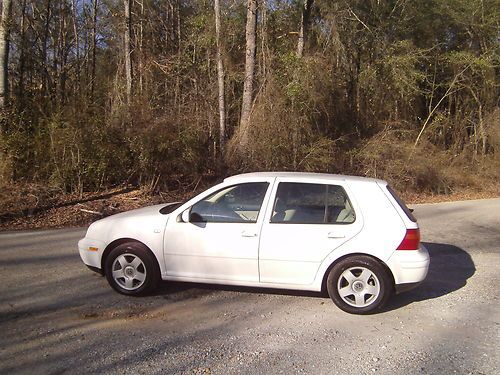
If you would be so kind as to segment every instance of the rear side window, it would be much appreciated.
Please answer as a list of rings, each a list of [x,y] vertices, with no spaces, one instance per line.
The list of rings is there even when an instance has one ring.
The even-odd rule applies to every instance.
[[[388,185],[387,184],[387,189],[405,213],[409,219],[413,222],[417,222],[416,218],[415,218],[410,210],[406,205],[399,197],[393,189]]]
[[[304,183],[296,183],[282,182],[278,186],[274,204],[274,209],[271,221],[273,223],[317,224],[346,224],[353,223],[355,219],[355,214],[346,192],[341,186],[335,185]]]

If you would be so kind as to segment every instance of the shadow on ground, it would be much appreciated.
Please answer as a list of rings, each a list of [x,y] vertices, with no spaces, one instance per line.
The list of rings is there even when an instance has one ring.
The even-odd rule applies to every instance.
[[[193,297],[215,293],[223,291],[242,293],[264,294],[283,295],[328,298],[327,294],[319,292],[297,290],[293,290],[270,288],[250,287],[214,284],[188,283],[181,282],[163,281],[154,294],[162,296],[166,299],[179,300],[187,299]]]
[[[415,302],[436,298],[443,296],[459,289],[466,285],[467,279],[475,274],[475,266],[469,254],[461,248],[449,244],[431,243],[424,243],[429,252],[431,259],[429,271],[425,281],[414,289],[400,294],[393,297],[382,311],[389,311],[400,308]],[[169,300],[175,301],[188,299],[221,291],[229,291],[241,293],[284,295],[308,297],[329,298],[326,293],[280,289],[275,289],[252,287],[229,286],[225,285],[172,282],[163,282],[155,294]]]
[[[473,276],[476,270],[473,260],[465,250],[450,244],[432,243],[424,243],[429,252],[431,261],[428,274],[423,283],[413,290],[394,296],[384,310],[387,311],[397,309],[412,303],[425,300],[441,297],[462,288],[466,285],[468,279]]]

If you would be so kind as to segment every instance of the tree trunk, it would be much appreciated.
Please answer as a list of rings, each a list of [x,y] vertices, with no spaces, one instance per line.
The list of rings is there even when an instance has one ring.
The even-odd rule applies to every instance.
[[[480,150],[483,157],[486,155],[487,139],[487,134],[485,130],[484,122],[483,117],[483,112],[482,105],[479,101],[478,106],[478,123],[479,133],[481,140],[481,146]]]
[[[47,0],[46,5],[44,32],[42,43],[42,64],[41,68],[42,74],[42,88],[41,93],[43,98],[47,97],[47,93],[51,94],[51,87],[50,76],[48,66],[48,55],[47,51],[48,47],[48,42],[50,35],[50,24],[52,16],[52,7],[51,0]]]
[[[59,15],[57,44],[56,57],[56,73],[57,81],[56,85],[57,89],[57,104],[62,107],[63,105],[67,103],[68,96],[67,91],[67,82],[69,77],[68,72],[68,57],[69,51],[74,47],[70,44],[69,29],[69,5],[65,2],[60,2],[58,11]]]
[[[214,3],[215,20],[216,34],[216,39],[217,49],[216,58],[217,62],[218,84],[218,93],[219,115],[219,150],[221,155],[223,154],[225,145],[225,92],[224,83],[225,75],[223,61],[222,62],[221,43],[220,37],[221,29],[220,4],[219,0],[215,0]]]
[[[247,0],[247,11],[246,34],[246,47],[245,70],[244,87],[243,89],[240,125],[238,132],[239,139],[238,140],[239,144],[238,144],[240,153],[243,153],[248,144],[248,130],[252,104],[253,94],[253,86],[255,71],[256,43],[257,8],[257,0]]]
[[[72,0],[71,4],[72,16],[73,29],[74,37],[76,60],[76,66],[75,70],[76,76],[76,84],[74,90],[74,95],[81,92],[81,73],[80,44],[80,40],[78,26],[78,11],[77,7],[76,0]]]
[[[130,104],[132,93],[132,72],[131,49],[131,44],[130,46],[131,38],[131,0],[123,0],[124,4],[125,27],[124,32],[124,50],[125,68],[126,90],[126,94],[127,104]]]
[[[91,80],[91,100],[94,100],[95,83],[96,73],[96,59],[97,37],[97,20],[98,0],[93,0],[92,26],[92,45]]]
[[[181,44],[182,40],[181,35],[181,14],[180,10],[181,6],[180,1],[182,0],[178,0],[176,3],[175,10],[177,14],[176,18],[177,48],[177,62],[178,66],[177,68],[179,71],[181,66],[182,52],[182,48]],[[180,73],[177,73],[176,78],[175,101],[177,107],[178,117],[181,113],[181,92],[180,77]]]
[[[8,102],[8,69],[9,47],[9,35],[11,19],[11,12],[12,4],[11,0],[3,0],[2,14],[2,18],[0,22],[0,94],[0,110],[4,108]]]
[[[137,46],[138,44],[138,67],[137,71],[138,79],[138,90],[142,95],[144,88],[144,53],[143,49],[144,35],[144,19],[145,15],[144,10],[144,0],[141,0],[139,4],[140,8],[139,34],[138,41]]]
[[[266,1],[272,1],[270,0],[261,0],[260,7],[261,7],[261,11],[259,15],[260,18],[259,23],[259,27],[256,34],[260,34],[260,58],[256,61],[258,68],[257,75],[261,77],[265,80],[267,76],[269,56],[270,55],[269,46],[267,27],[268,23],[267,18],[268,20],[267,10],[268,12]]]
[[[20,108],[24,108],[24,84],[25,72],[26,58],[25,54],[26,48],[26,0],[23,0],[21,7],[21,13],[20,36],[20,44],[19,67],[19,75],[18,96],[18,100],[20,104]]]
[[[304,0],[302,11],[300,27],[298,40],[297,47],[297,52],[296,54],[298,58],[302,58],[304,52],[304,48],[308,33],[311,10],[314,0]]]

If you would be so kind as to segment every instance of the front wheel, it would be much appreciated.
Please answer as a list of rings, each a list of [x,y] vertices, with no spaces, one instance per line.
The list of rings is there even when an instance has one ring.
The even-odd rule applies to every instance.
[[[386,270],[379,262],[368,256],[352,256],[342,260],[333,267],[330,272],[327,279],[327,287],[329,296],[339,308],[349,313],[358,314],[366,314],[371,313],[381,308],[387,301],[391,295],[393,290],[392,281]]]
[[[158,283],[160,278],[160,273],[158,265],[153,255],[145,248],[139,244],[135,243],[125,243],[113,249],[106,259],[105,266],[105,273],[107,280],[111,287],[120,293],[127,295],[144,295],[154,290]]]

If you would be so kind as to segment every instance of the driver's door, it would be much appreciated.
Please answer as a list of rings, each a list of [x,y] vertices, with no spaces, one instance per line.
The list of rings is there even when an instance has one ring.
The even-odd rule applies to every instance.
[[[237,184],[224,186],[199,200],[190,207],[190,222],[184,222],[176,217],[171,217],[168,222],[164,239],[164,250],[167,273],[172,278],[225,280],[259,282],[258,253],[259,239],[266,205],[269,199],[273,179],[262,179],[262,181]]]

